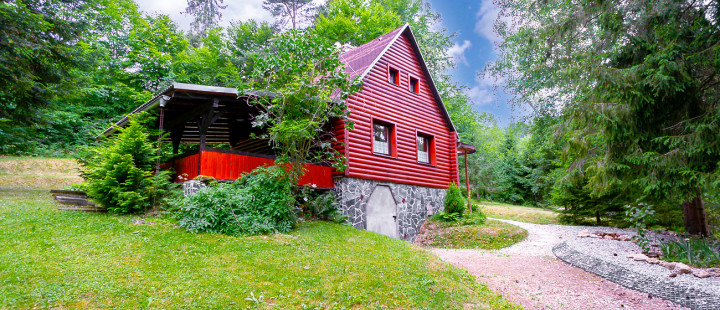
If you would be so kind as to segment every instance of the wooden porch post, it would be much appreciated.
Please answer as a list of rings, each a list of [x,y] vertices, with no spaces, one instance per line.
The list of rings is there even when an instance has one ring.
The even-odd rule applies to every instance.
[[[472,213],[471,199],[470,194],[469,179],[469,175],[467,157],[467,151],[465,151],[464,154],[464,160],[466,179],[466,186],[467,192],[468,208],[470,213]]]
[[[214,114],[219,106],[219,98],[214,98],[211,109],[201,116],[198,122],[198,128],[200,136],[199,150],[198,157],[198,176],[201,175],[202,155],[203,151],[206,146],[206,136],[208,129],[223,113]]]

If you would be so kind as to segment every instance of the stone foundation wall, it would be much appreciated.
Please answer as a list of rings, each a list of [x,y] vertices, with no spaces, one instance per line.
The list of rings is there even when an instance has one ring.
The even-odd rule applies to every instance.
[[[335,179],[335,194],[340,206],[341,212],[349,217],[348,222],[358,229],[367,229],[366,214],[367,201],[377,185],[389,186],[397,207],[397,224],[400,238],[407,241],[412,242],[418,234],[420,228],[428,217],[443,210],[443,206],[446,190],[442,189],[362,179],[345,177]]]

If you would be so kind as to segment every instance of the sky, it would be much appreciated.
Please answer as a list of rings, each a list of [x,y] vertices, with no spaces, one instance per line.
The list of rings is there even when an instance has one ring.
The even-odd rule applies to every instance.
[[[447,28],[449,33],[456,33],[449,54],[456,59],[457,67],[449,71],[459,83],[468,87],[468,94],[472,100],[473,107],[476,111],[492,113],[499,125],[503,126],[520,118],[525,113],[512,109],[507,103],[508,96],[500,90],[493,89],[494,80],[487,78],[480,78],[479,75],[487,63],[493,61],[496,57],[494,45],[499,39],[492,29],[499,10],[493,5],[493,0],[429,0],[433,10],[441,14],[443,21],[443,27]],[[271,14],[262,8],[262,0],[226,0],[227,9],[223,10],[222,26],[228,26],[230,21],[254,19],[258,21],[272,21]],[[192,18],[181,13],[187,5],[187,0],[136,0],[141,10],[148,14],[157,13],[169,15],[184,30],[188,30]],[[323,3],[325,0],[315,0],[316,3]]]

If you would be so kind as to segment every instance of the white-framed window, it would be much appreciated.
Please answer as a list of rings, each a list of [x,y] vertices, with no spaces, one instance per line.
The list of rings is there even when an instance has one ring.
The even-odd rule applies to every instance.
[[[391,137],[391,129],[389,125],[373,122],[373,152],[379,154],[390,155]]]
[[[417,136],[417,154],[418,162],[425,163],[430,163],[430,146],[431,140],[429,137],[419,134]]]

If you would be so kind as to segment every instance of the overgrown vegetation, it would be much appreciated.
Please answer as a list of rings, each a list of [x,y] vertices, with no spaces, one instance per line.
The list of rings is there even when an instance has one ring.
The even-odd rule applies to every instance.
[[[295,226],[297,218],[292,191],[292,184],[284,169],[278,166],[258,167],[250,173],[244,175],[236,182],[225,183],[215,182],[208,186],[202,188],[196,193],[175,200],[170,204],[175,210],[179,225],[193,232],[206,232],[221,233],[231,235],[251,235],[288,232]]]
[[[670,240],[659,244],[663,260],[678,262],[682,262],[693,266],[706,268],[711,267],[720,267],[720,242],[712,238],[700,238],[693,237],[689,238],[680,238],[676,241]]]
[[[161,171],[155,174],[155,167],[157,156],[157,148],[150,140],[150,134],[146,124],[152,120],[147,113],[139,113],[132,116],[127,127],[123,128],[117,128],[118,134],[92,147],[88,147],[78,160],[83,167],[82,175],[85,180],[83,186],[88,196],[97,202],[111,213],[120,214],[134,214],[143,212],[151,208],[158,199],[163,199],[168,193],[172,186],[169,172]]]

